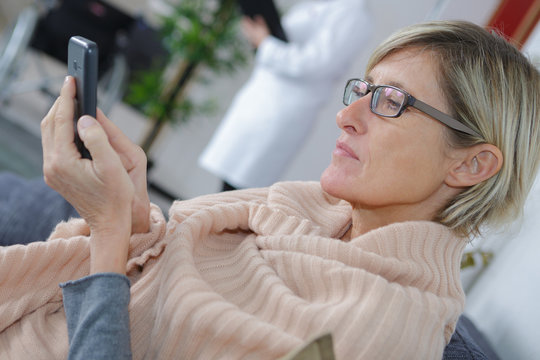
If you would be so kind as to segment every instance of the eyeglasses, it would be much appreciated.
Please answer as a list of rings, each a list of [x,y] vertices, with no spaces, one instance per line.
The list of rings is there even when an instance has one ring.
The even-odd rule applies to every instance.
[[[349,79],[344,89],[343,103],[347,106],[371,92],[372,96],[370,104],[371,111],[376,114],[385,117],[398,118],[409,105],[417,109],[439,121],[451,128],[474,136],[481,137],[478,133],[457,120],[412,96],[405,91],[393,86],[387,85],[373,85],[366,81],[361,79]]]

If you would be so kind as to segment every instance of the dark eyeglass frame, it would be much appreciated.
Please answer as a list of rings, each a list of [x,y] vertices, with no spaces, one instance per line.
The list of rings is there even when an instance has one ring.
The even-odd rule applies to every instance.
[[[376,96],[372,96],[370,103],[370,110],[374,113],[381,116],[391,118],[398,118],[408,106],[413,107],[430,116],[453,129],[474,136],[482,138],[482,136],[464,124],[448,115],[425,103],[417,99],[402,89],[389,85],[374,85],[366,81],[366,80],[354,78],[347,81],[344,92],[343,99],[343,103],[347,106],[355,101],[350,101],[350,96],[353,82],[361,82],[366,85],[367,89],[366,93],[358,98],[359,99],[365,96],[370,92],[374,93],[379,89],[390,88],[398,91],[404,95],[404,99],[398,112],[394,115],[387,115],[379,113],[375,110]]]

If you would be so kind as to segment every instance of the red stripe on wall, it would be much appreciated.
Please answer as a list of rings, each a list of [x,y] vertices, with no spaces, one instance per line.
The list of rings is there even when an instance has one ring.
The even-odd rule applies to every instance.
[[[520,46],[524,43],[537,24],[540,18],[540,0],[502,0],[488,23],[488,27],[496,28]]]

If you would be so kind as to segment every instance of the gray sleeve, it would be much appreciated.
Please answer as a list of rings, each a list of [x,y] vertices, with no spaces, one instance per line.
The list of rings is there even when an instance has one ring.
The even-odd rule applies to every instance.
[[[88,276],[81,279],[60,284],[63,294],[63,299],[67,322],[69,342],[69,359],[132,359],[131,349],[128,306],[130,299],[130,282],[126,276],[114,273],[101,273]]]

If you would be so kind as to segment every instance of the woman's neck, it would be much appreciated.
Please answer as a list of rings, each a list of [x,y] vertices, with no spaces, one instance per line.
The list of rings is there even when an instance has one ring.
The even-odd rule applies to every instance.
[[[343,239],[347,238],[350,239],[360,236],[370,231],[390,224],[408,221],[432,221],[435,217],[436,212],[428,210],[426,207],[417,207],[408,205],[406,206],[398,206],[378,208],[365,208],[353,206],[351,220],[352,224]]]

